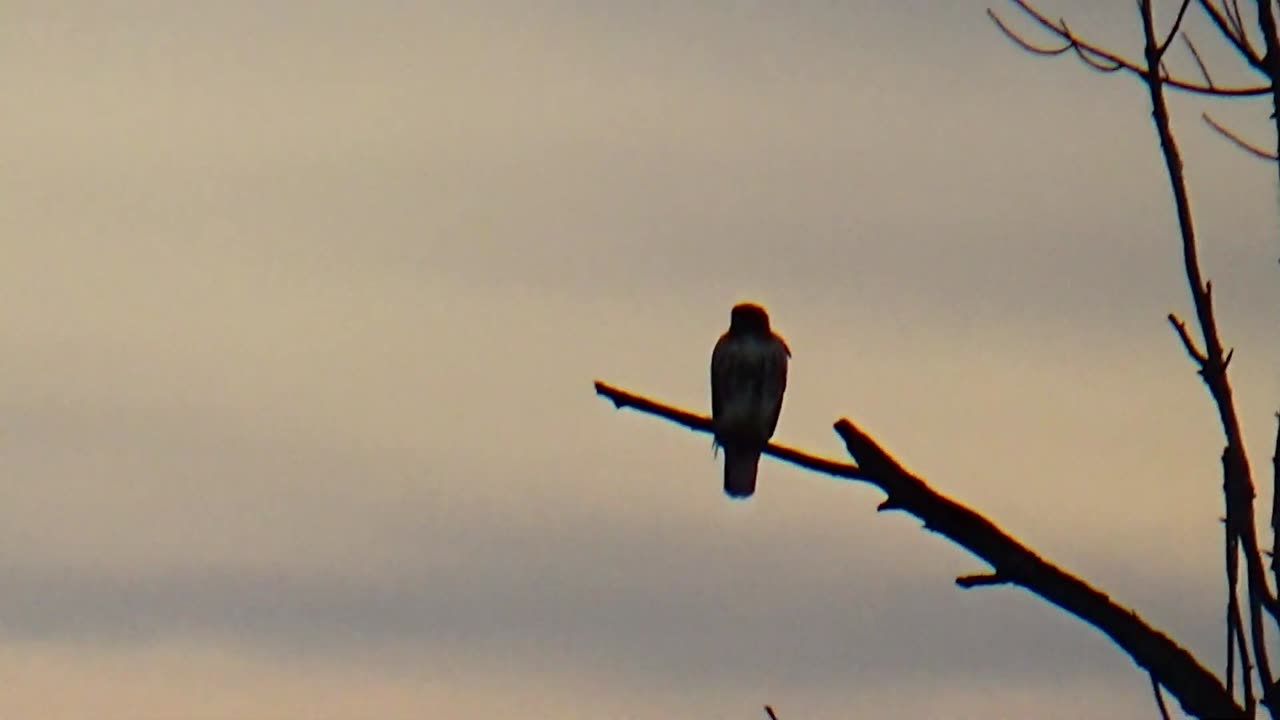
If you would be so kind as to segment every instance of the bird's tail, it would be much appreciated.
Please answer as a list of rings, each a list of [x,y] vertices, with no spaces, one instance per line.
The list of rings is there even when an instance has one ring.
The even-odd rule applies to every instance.
[[[725,453],[724,491],[727,495],[736,499],[745,499],[750,497],[754,492],[756,484],[758,467],[761,453],[758,449],[745,448],[734,446],[724,447]]]

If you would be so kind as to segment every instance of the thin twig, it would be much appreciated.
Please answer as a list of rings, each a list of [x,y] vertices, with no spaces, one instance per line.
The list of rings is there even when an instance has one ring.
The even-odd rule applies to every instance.
[[[1241,12],[1237,0],[1226,0],[1224,3],[1224,9],[1229,13],[1229,17],[1235,34],[1246,46],[1250,46],[1247,30],[1243,22]],[[1256,52],[1252,54],[1256,57]]]
[[[1172,313],[1168,314],[1168,320],[1174,328],[1183,344],[1186,351],[1199,365],[1203,365],[1207,363],[1207,358],[1204,353],[1197,348],[1193,339],[1191,338],[1185,322]]]
[[[772,707],[768,705],[764,705],[764,709],[770,720],[779,720],[778,717]]]
[[[1275,152],[1267,150],[1258,145],[1246,141],[1236,132],[1226,127],[1212,118],[1208,113],[1204,112],[1201,117],[1209,126],[1238,147],[1258,158],[1269,161],[1277,161],[1280,157]]]
[[[1090,54],[1088,50],[1077,44],[1074,44],[1070,47],[1076,52],[1077,58],[1093,70],[1106,74],[1114,73],[1121,70],[1126,69],[1122,63],[1103,57],[1096,57]]]
[[[987,14],[997,27],[1012,41],[1024,50],[1033,54],[1045,56],[1053,56],[1062,54],[1076,47],[1076,43],[1068,40],[1061,47],[1049,48],[1036,46],[1016,33],[1004,23],[1002,19],[992,10],[988,9]]]
[[[957,577],[955,583],[962,588],[968,589],[977,587],[1008,584],[1012,583],[1010,579],[1001,575],[994,573],[984,573]]]
[[[1224,2],[1222,11],[1218,9],[1211,0],[1199,0],[1200,6],[1220,32],[1236,49],[1239,54],[1246,59],[1249,65],[1255,69],[1262,69],[1261,59],[1251,45],[1238,18],[1238,6],[1233,13],[1234,1]]]
[[[1157,55],[1163,56],[1181,28],[1185,15],[1191,0],[1183,0],[1180,6],[1174,22],[1170,28],[1163,42],[1160,43],[1157,48]]]
[[[1154,675],[1151,673],[1150,678],[1152,689],[1162,720],[1170,720],[1170,716],[1164,701],[1160,686]]]
[[[1203,61],[1196,47],[1188,35],[1184,32],[1182,36],[1184,42],[1197,65],[1208,87],[1215,87],[1213,81],[1206,65]]]

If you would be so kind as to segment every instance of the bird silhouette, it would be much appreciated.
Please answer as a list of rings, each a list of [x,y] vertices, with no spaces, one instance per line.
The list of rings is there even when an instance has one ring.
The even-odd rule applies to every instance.
[[[724,492],[732,498],[745,499],[754,493],[760,456],[776,429],[786,386],[788,364],[791,352],[785,341],[771,330],[768,314],[762,306],[744,302],[732,308],[730,326],[714,345],[711,362],[712,422],[716,444],[724,449]]]

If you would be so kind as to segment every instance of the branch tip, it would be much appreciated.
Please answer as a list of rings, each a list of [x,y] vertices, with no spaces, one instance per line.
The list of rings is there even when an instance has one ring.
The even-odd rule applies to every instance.
[[[1238,147],[1253,156],[1263,160],[1276,161],[1280,158],[1277,154],[1245,139],[1237,132],[1218,122],[1205,111],[1202,115],[1202,120],[1219,134]]]
[[[1196,347],[1194,340],[1191,337],[1185,322],[1171,312],[1167,317],[1169,322],[1173,326],[1179,337],[1186,351],[1197,363],[1200,367],[1202,372],[1208,361],[1208,357]]]
[[[955,580],[956,585],[965,589],[969,589],[977,587],[1008,584],[1012,581],[998,573],[987,573],[985,574],[976,574],[957,577]]]

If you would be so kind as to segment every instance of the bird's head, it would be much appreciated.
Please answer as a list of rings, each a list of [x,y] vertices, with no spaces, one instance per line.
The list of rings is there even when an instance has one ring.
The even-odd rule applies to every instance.
[[[770,324],[768,315],[765,309],[759,305],[750,303],[742,303],[733,307],[731,314],[731,331],[752,334],[768,334],[770,330]]]

